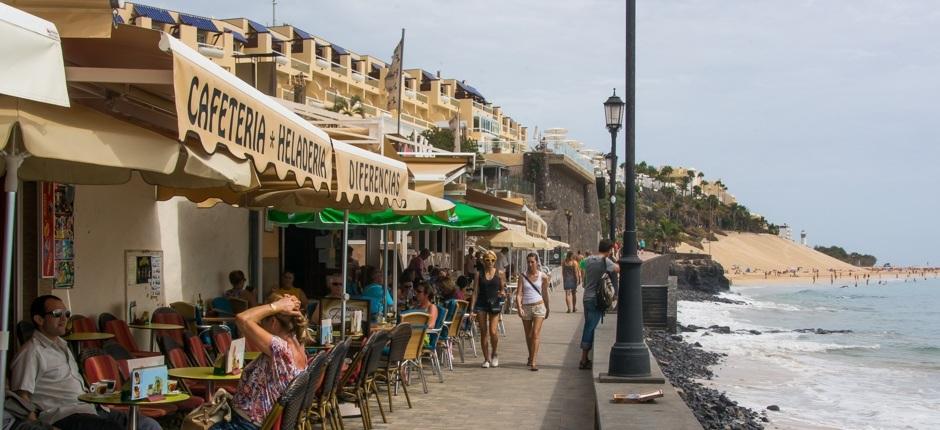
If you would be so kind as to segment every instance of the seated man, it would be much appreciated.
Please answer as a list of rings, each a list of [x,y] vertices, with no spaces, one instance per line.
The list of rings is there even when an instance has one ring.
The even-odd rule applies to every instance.
[[[384,284],[384,278],[383,273],[373,266],[364,266],[362,269],[363,284],[366,285],[361,295],[368,298],[370,302],[370,314],[374,322],[378,321],[381,315],[385,314],[387,306],[395,305],[390,291],[386,291]]]
[[[78,396],[86,392],[83,380],[78,371],[78,366],[63,338],[70,313],[61,300],[55,296],[45,295],[34,300],[30,308],[31,319],[38,329],[12,362],[11,389],[25,399],[33,402],[42,409],[38,417],[42,422],[62,429],[119,430],[126,428],[127,415],[122,412],[110,411],[78,400]],[[138,422],[138,429],[157,430],[162,427],[151,418],[141,417]]]

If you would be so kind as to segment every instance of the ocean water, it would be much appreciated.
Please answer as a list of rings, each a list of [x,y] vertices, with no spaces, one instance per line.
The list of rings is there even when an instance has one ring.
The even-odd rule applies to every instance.
[[[940,429],[940,278],[893,281],[886,284],[843,285],[753,286],[734,288],[726,297],[748,303],[744,305],[697,302],[678,302],[678,320],[685,325],[709,326],[714,324],[728,326],[733,330],[757,330],[764,333],[759,335],[741,333],[704,335],[705,331],[682,334],[688,342],[701,342],[704,349],[728,354],[726,360],[714,368],[717,377],[704,383],[728,394],[730,398],[759,412],[771,404],[780,406],[781,412],[767,411],[771,428]],[[798,333],[791,330],[805,328],[853,331],[849,333],[823,334]]]

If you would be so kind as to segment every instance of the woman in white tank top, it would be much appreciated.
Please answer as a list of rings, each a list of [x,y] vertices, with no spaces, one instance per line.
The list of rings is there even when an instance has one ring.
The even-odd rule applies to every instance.
[[[519,316],[523,323],[529,356],[527,364],[533,372],[538,370],[536,359],[540,343],[540,333],[543,322],[549,316],[549,299],[548,295],[550,278],[539,270],[538,254],[531,253],[526,256],[527,270],[519,277],[515,297]]]

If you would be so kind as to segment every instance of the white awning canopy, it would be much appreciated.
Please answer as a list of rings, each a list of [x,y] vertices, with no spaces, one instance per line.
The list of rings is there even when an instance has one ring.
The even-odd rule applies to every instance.
[[[0,3],[0,56],[0,93],[20,98],[67,107],[70,105],[66,85],[63,56],[58,32],[54,24],[10,6]]]

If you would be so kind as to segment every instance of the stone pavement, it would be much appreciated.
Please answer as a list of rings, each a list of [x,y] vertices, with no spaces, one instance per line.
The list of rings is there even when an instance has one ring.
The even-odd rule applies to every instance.
[[[468,346],[465,363],[461,364],[458,356],[455,360],[454,371],[444,370],[445,383],[439,383],[436,375],[432,375],[427,367],[429,394],[423,394],[416,372],[409,390],[414,408],[408,409],[404,395],[393,396],[395,411],[388,415],[389,423],[383,424],[374,400],[370,401],[374,427],[378,429],[514,429],[593,429],[595,411],[593,382],[591,371],[578,369],[580,336],[583,317],[580,307],[578,313],[566,314],[563,289],[559,286],[550,295],[551,312],[543,327],[541,349],[538,361],[540,371],[532,372],[526,366],[527,353],[521,320],[514,314],[503,314],[506,336],[500,338],[498,352],[500,368],[481,369],[482,352],[475,358]],[[344,418],[346,429],[362,429],[360,418]],[[387,413],[387,395],[380,389]]]

